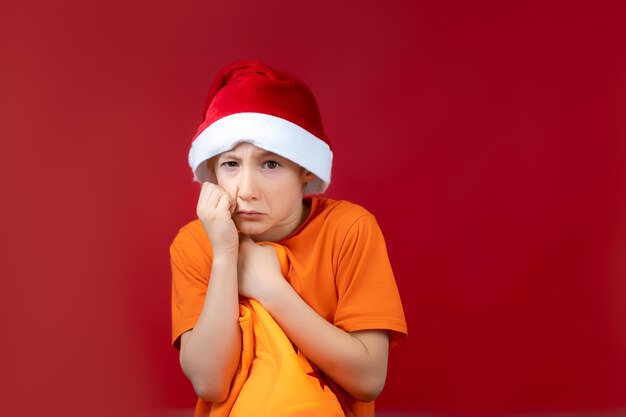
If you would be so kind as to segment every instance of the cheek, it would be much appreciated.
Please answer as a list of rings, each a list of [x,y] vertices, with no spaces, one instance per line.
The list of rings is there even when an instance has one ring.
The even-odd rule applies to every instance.
[[[291,178],[287,181],[284,181],[275,187],[272,187],[272,195],[276,200],[281,202],[285,205],[289,205],[289,202],[293,200],[294,201],[301,199],[302,195],[303,184],[296,179]]]
[[[235,183],[232,179],[230,180],[226,177],[222,175],[216,175],[217,186],[218,185],[226,191],[232,199],[236,199],[236,192],[237,188]]]

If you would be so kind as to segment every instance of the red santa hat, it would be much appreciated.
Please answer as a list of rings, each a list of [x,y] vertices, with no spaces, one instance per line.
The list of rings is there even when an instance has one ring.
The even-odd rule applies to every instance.
[[[216,182],[214,174],[207,166],[205,161],[232,148],[242,142],[248,142],[258,147],[282,156],[305,168],[317,177],[304,188],[305,194],[317,194],[326,190],[330,182],[333,155],[329,140],[324,133],[317,104],[310,90],[301,80],[256,61],[240,61],[224,67],[218,74],[210,90],[205,104],[204,119],[193,139],[189,155],[189,164],[194,174],[194,180]]]

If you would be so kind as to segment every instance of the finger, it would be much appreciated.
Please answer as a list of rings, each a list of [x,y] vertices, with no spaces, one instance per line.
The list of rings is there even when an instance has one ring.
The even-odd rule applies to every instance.
[[[212,210],[216,208],[219,202],[220,196],[221,198],[222,193],[218,188],[214,187],[213,186],[207,198],[207,208]]]
[[[215,209],[218,203],[220,197],[223,193],[222,189],[214,184],[209,182],[203,182],[202,188],[197,207],[197,211],[200,212],[206,213],[207,211],[211,211]]]
[[[230,204],[229,208],[232,215],[235,212],[236,208],[236,197],[234,197],[227,193],[229,200],[229,204]]]
[[[229,193],[222,187],[217,184],[214,184],[215,188],[220,191],[228,197],[229,205],[228,209],[231,213],[231,214],[235,212],[236,208],[236,198],[234,197]]]
[[[217,203],[217,209],[227,212],[229,212],[230,205],[229,196],[225,193],[221,193],[219,197],[219,199]]]
[[[210,187],[208,182],[203,182],[202,185],[198,199],[197,208],[198,212],[204,209],[206,206],[207,199],[210,192]]]
[[[200,193],[199,200],[206,202],[206,201],[210,195],[214,192],[215,188],[214,184],[211,183],[207,181],[206,181],[202,183],[202,187]]]
[[[214,209],[217,207],[222,196],[226,194],[222,188],[215,184],[211,183],[207,195],[207,207],[210,209]]]

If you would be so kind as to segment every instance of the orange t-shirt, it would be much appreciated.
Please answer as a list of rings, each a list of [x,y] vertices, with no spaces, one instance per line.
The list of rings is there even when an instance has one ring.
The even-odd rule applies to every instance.
[[[402,305],[388,257],[383,235],[373,215],[362,207],[348,202],[316,197],[304,198],[304,204],[310,204],[311,209],[306,221],[280,242],[276,242],[285,248],[289,263],[289,269],[285,277],[304,301],[329,322],[348,332],[372,329],[389,329],[391,347],[406,336],[407,330]],[[211,269],[212,254],[210,242],[199,220],[194,220],[180,229],[170,247],[172,271],[172,343],[178,349],[181,334],[193,328],[202,310]]]

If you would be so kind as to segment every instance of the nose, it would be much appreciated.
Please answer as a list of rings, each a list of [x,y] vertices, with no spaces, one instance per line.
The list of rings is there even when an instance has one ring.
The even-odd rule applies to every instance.
[[[253,172],[249,169],[242,169],[239,177],[237,194],[237,198],[244,200],[244,201],[258,199],[259,196],[256,181]]]

